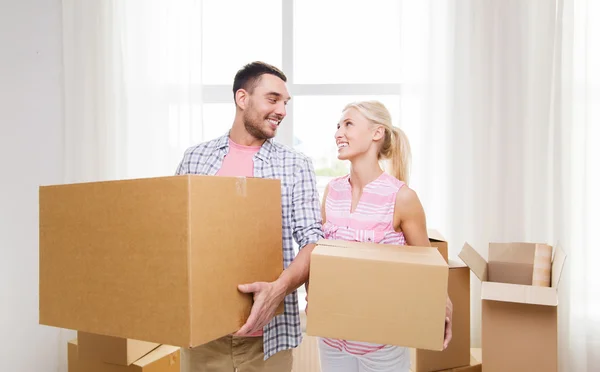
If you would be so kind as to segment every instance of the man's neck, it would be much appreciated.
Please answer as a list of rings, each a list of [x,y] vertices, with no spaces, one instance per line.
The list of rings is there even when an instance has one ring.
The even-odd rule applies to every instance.
[[[230,131],[229,136],[230,139],[237,144],[244,146],[262,146],[266,140],[262,139],[258,139],[250,134],[246,129],[241,119],[236,119]]]

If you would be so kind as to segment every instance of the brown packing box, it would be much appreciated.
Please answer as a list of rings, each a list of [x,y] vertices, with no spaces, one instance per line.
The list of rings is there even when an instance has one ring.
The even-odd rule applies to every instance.
[[[431,246],[437,248],[440,253],[443,257],[446,262],[448,262],[448,244],[446,240],[441,233],[434,229],[428,229],[428,235]]]
[[[78,344],[77,340],[68,341],[68,372],[180,372],[181,367],[180,348],[175,346],[161,345],[150,353],[128,366],[106,363],[84,358],[78,352]]]
[[[309,305],[307,320],[307,335],[438,350],[442,350],[443,343],[448,274],[448,265],[435,248],[401,246],[328,240],[320,240],[311,255]]]
[[[143,341],[95,334],[84,332],[78,332],[78,356],[82,358],[108,363],[123,365],[127,366],[131,364],[158,347],[160,344]]]
[[[411,349],[411,367],[413,372],[428,372],[469,365],[470,359],[470,291],[470,270],[464,263],[451,260],[449,264],[448,294],[453,304],[453,320],[452,331],[453,337],[447,349],[443,351],[435,351],[416,349]]]
[[[482,372],[482,349],[478,348],[471,348],[470,361],[468,365],[459,367],[439,370],[435,372]],[[411,368],[411,372],[416,372],[412,367]]]
[[[39,323],[46,325],[105,335],[186,347],[194,347],[238,330],[249,316],[253,296],[238,292],[238,284],[274,280],[283,272],[280,180],[187,175],[129,180],[98,182],[40,187],[40,274]]]
[[[559,248],[555,248],[551,272],[551,287],[542,287],[529,285],[494,282],[490,280],[488,264],[469,244],[465,244],[459,256],[482,282],[481,290],[482,306],[482,349],[485,372],[526,372],[535,371],[554,372],[558,371],[558,326],[557,322],[558,290],[562,269],[567,255]],[[509,267],[507,267],[503,277],[510,276]]]

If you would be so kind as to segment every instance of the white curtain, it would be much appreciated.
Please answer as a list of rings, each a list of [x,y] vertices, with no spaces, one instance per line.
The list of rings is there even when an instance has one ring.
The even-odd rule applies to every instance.
[[[162,1],[158,0],[98,1],[63,0],[63,25],[66,137],[65,161],[68,182],[169,175],[173,174],[185,148],[197,141],[201,133],[202,100],[201,79],[201,2],[192,0]]]
[[[485,256],[490,241],[533,241],[559,245],[569,255],[560,288],[559,346],[561,371],[600,371],[600,271],[595,268],[600,257],[593,240],[593,222],[600,213],[600,198],[597,192],[600,182],[600,148],[600,60],[600,2],[595,0],[524,1],[520,0],[457,0],[450,2],[419,2],[418,6],[405,1],[404,17],[420,17],[409,37],[418,40],[417,45],[403,44],[403,67],[423,60],[418,54],[424,54],[428,62],[413,83],[425,85],[417,102],[420,112],[418,130],[408,133],[414,148],[412,184],[422,199],[428,218],[428,226],[439,228],[449,240],[451,258],[456,256],[465,240],[474,245]],[[472,344],[479,347],[481,340],[480,281],[472,275]],[[422,15],[410,7],[425,8]],[[415,110],[402,105],[402,110]]]
[[[468,241],[485,253],[489,241],[522,241],[545,242],[561,246],[568,256],[560,290],[559,345],[561,371],[600,371],[600,274],[594,269],[600,255],[592,239],[594,217],[598,217],[600,205],[596,190],[600,183],[600,152],[596,144],[600,139],[600,74],[596,66],[600,66],[600,2],[580,0],[534,1],[509,0],[465,1],[451,3],[449,32],[453,53],[448,57],[449,113],[446,122],[446,155],[443,187],[448,205],[445,220],[452,254],[457,254],[463,241]],[[480,320],[479,281],[472,278],[472,339],[475,346],[480,343]]]
[[[561,157],[555,157],[560,171],[554,181],[558,185],[555,216],[555,227],[569,255],[569,263],[562,289],[562,304],[568,305],[561,309],[562,345],[562,371],[600,371],[600,271],[597,266],[600,259],[600,252],[595,245],[596,230],[600,215],[600,162],[600,68],[600,2],[596,0],[561,0],[558,7],[562,11],[563,31],[560,39],[562,46],[560,83],[563,87],[557,94],[557,98],[562,104],[560,110],[556,112],[555,141],[560,148]]]
[[[154,0],[103,0],[99,1],[63,0],[63,60],[65,132],[64,164],[65,168],[65,182],[78,182],[172,175],[186,147],[198,140],[201,128],[201,29],[201,7],[199,1],[187,0],[166,1]],[[67,372],[67,341],[77,336],[72,330],[60,330],[57,354],[60,372]]]

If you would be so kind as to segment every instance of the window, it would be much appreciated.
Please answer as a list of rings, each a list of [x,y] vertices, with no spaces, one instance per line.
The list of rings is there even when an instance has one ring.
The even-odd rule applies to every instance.
[[[429,57],[428,50],[423,48],[431,25],[423,21],[431,10],[430,5],[406,0],[379,0],[368,3],[356,0],[336,1],[305,0],[301,1],[267,0],[248,2],[241,0],[204,0],[202,4],[202,85],[203,98],[201,139],[206,140],[225,133],[232,121],[234,113],[231,86],[234,74],[243,64],[253,60],[261,60],[281,67],[288,77],[288,86],[293,98],[288,107],[288,114],[279,131],[277,139],[310,156],[316,169],[321,196],[328,181],[333,177],[348,173],[348,165],[337,160],[337,151],[334,140],[335,126],[344,106],[353,100],[376,99],[384,103],[391,112],[394,124],[404,129],[414,141],[419,139],[418,124],[423,111],[419,96],[421,77],[427,73]],[[251,27],[238,27],[251,22]]]
[[[171,104],[168,115],[171,122],[180,122],[182,118],[191,118],[189,127],[175,124],[170,132],[170,142],[175,148],[191,138],[196,143],[225,134],[234,119],[235,109],[231,87],[235,72],[248,61],[261,60],[281,67],[288,77],[288,87],[293,97],[288,106],[288,114],[278,131],[277,140],[306,154],[312,159],[317,175],[320,197],[330,179],[347,173],[349,164],[338,160],[334,137],[337,122],[345,105],[356,100],[376,99],[384,103],[391,113],[394,125],[403,129],[409,136],[413,150],[413,163],[439,150],[426,148],[426,134],[422,132],[421,122],[441,113],[432,113],[426,104],[425,94],[431,95],[432,80],[443,80],[443,69],[437,65],[445,48],[432,35],[439,35],[445,24],[445,5],[407,0],[377,0],[369,2],[354,0],[259,0],[250,2],[243,0],[183,0],[175,6],[158,5],[153,11],[161,22],[169,22],[169,35],[163,35],[158,31],[143,42],[163,42],[165,53],[160,56],[170,66],[168,75],[152,69],[152,61],[148,62],[150,73],[163,83]],[[413,172],[410,179],[415,187],[428,187],[419,184],[420,174]],[[191,81],[199,84],[183,90],[179,81]],[[195,17],[188,17],[187,12],[195,12]],[[198,29],[197,33],[184,31]],[[195,103],[194,96],[201,97]]]

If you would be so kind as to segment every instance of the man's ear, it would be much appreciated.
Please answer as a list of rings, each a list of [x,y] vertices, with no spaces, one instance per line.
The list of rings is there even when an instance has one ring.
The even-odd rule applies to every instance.
[[[236,104],[242,109],[246,108],[249,95],[247,91],[243,89],[239,89],[236,91],[235,98]]]
[[[385,129],[382,125],[378,125],[375,129],[373,133],[373,140],[377,141],[382,140],[384,139],[385,135]]]

